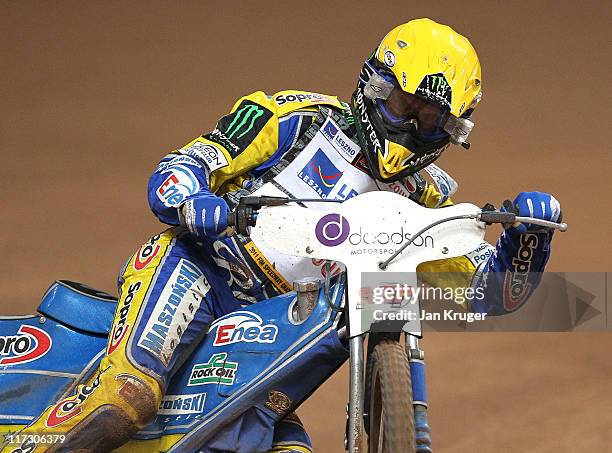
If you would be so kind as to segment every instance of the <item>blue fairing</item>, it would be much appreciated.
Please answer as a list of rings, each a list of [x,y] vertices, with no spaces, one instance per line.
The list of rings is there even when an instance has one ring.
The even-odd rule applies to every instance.
[[[249,448],[245,442],[266,444],[272,434],[272,426],[284,415],[268,399],[271,392],[281,392],[295,408],[346,360],[347,352],[339,340],[335,327],[339,314],[329,309],[322,292],[311,316],[302,323],[296,323],[291,313],[296,300],[295,293],[289,293],[253,305],[216,320],[202,343],[171,379],[157,417],[135,437],[143,439],[157,438],[164,434],[189,433],[175,451],[188,451],[206,445],[213,451],[221,451],[235,441]],[[0,349],[0,413],[4,423],[27,424],[46,407],[68,392],[73,386],[91,373],[103,355],[107,341],[106,334],[112,322],[109,309],[113,301],[96,299],[97,295],[62,284],[49,290],[40,308],[47,317],[0,318],[0,343],[8,352]],[[341,305],[343,282],[339,281],[332,288],[333,302]],[[32,352],[36,357],[29,361],[19,361]],[[13,358],[17,363],[1,364],[5,358]],[[95,323],[90,319],[93,313],[100,317]],[[101,319],[108,323],[108,327],[100,325]],[[3,346],[10,339],[14,338],[9,346]],[[19,351],[12,351],[18,343]]]
[[[106,346],[106,337],[82,332],[78,332],[52,319],[36,316],[24,317],[0,318],[0,344],[2,348],[0,357],[0,416],[3,424],[26,424],[36,417],[53,401],[57,400],[71,389],[74,384],[93,369],[102,356]]]

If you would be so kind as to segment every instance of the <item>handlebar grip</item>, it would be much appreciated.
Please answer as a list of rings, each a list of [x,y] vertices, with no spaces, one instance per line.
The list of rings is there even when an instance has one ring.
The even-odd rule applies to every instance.
[[[482,211],[479,216],[479,220],[488,224],[497,223],[514,223],[516,220],[516,215],[510,212],[488,211]]]
[[[540,219],[528,217],[521,217],[517,216],[516,221],[523,223],[529,223],[545,227],[559,230],[561,232],[566,232],[569,226],[565,223],[561,222],[561,223]]]

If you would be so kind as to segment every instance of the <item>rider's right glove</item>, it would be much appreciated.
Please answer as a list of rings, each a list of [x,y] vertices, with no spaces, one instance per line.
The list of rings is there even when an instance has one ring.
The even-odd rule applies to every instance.
[[[227,227],[229,209],[227,203],[223,199],[212,194],[201,194],[187,200],[180,208],[181,216],[181,223],[187,227],[192,234],[202,238],[205,237],[216,238],[222,236]]]

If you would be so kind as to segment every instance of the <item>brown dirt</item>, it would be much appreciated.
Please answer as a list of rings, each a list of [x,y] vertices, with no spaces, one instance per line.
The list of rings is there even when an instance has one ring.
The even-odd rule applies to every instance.
[[[461,182],[460,200],[498,202],[525,189],[547,190],[558,196],[572,230],[556,237],[550,269],[568,271],[605,271],[610,263],[608,183],[611,159],[609,144],[609,2],[434,2],[324,2],[191,2],[39,2],[23,1],[0,4],[1,108],[2,165],[0,169],[2,270],[0,274],[1,310],[7,314],[32,312],[48,284],[57,278],[72,278],[114,292],[114,277],[122,262],[143,240],[161,228],[146,206],[146,181],[160,156],[212,127],[240,95],[256,90],[275,91],[294,87],[349,97],[363,59],[387,30],[407,18],[427,16],[450,24],[470,37],[483,63],[484,100],[478,112],[471,151],[452,150],[439,162]],[[433,436],[437,452],[519,452],[612,451],[612,365],[608,359],[612,336],[600,334],[431,334],[423,341],[427,355]],[[347,377],[343,369],[300,410],[319,452],[341,452]]]

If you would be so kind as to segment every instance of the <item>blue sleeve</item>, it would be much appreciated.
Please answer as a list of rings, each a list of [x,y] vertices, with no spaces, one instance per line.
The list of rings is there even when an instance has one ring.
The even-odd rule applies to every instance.
[[[511,227],[505,230],[498,241],[494,252],[489,258],[476,272],[472,287],[481,288],[483,297],[470,301],[470,310],[474,312],[485,313],[489,315],[502,315],[515,311],[525,303],[538,286],[550,254],[550,243],[552,236],[552,231],[543,230],[521,234],[517,229]]]
[[[171,225],[179,225],[178,209],[185,201],[198,195],[211,194],[209,187],[208,168],[197,160],[189,156],[177,154],[170,154],[162,159],[157,168],[150,178],[148,184],[148,199],[150,208],[161,222]]]

